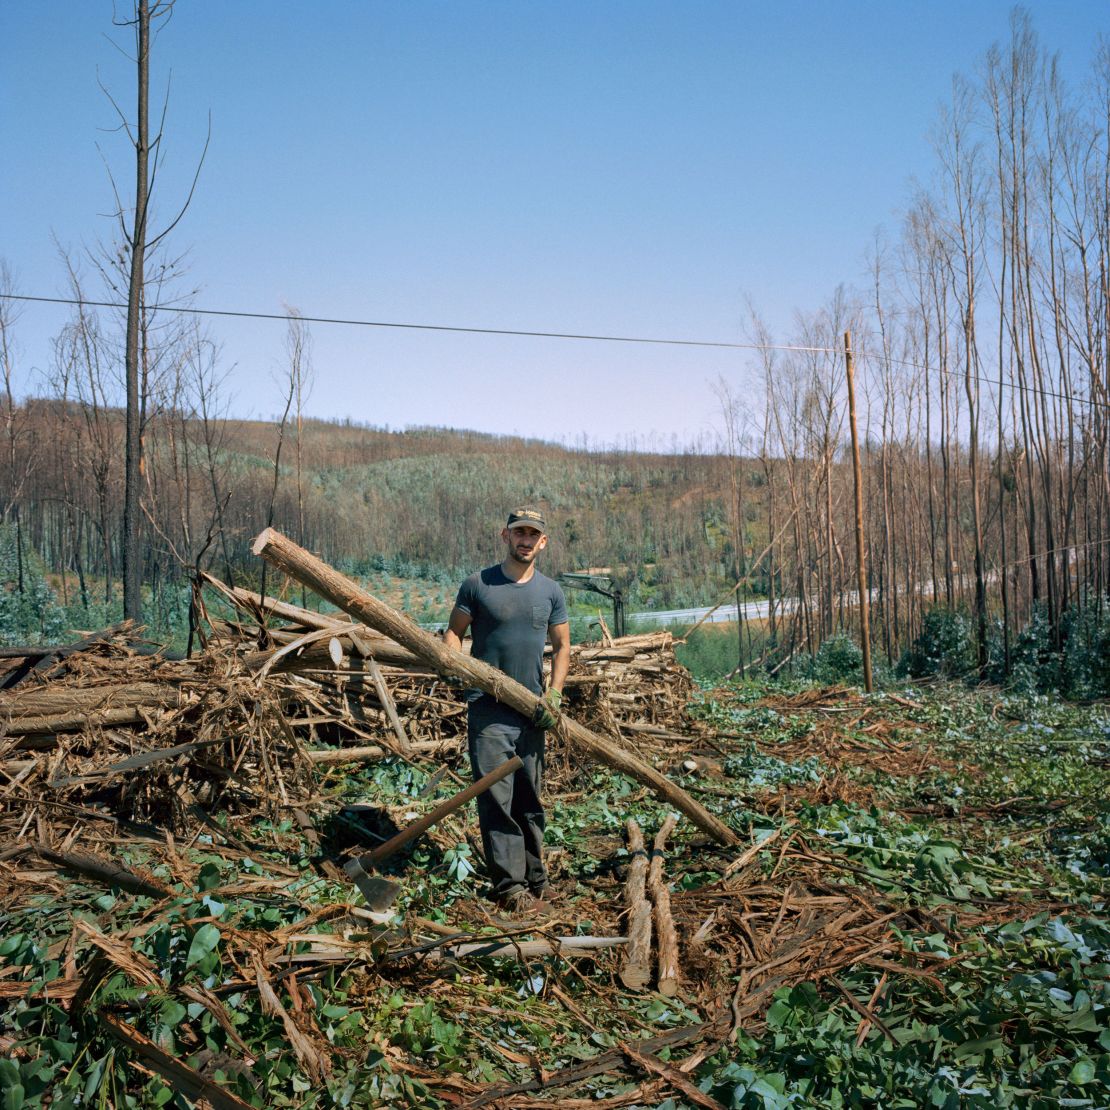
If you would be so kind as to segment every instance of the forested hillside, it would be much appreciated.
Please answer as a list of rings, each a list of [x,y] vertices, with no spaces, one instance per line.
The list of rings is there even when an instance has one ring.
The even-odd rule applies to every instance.
[[[248,543],[268,521],[352,573],[387,570],[406,578],[452,578],[499,557],[499,533],[508,510],[523,502],[547,508],[552,541],[543,561],[549,573],[607,565],[638,606],[656,607],[712,601],[735,580],[736,552],[729,519],[728,460],[708,454],[654,455],[631,452],[575,450],[541,442],[440,429],[385,431],[346,424],[303,421],[300,427],[230,420],[211,425],[195,414],[165,413],[152,422],[147,441],[149,551],[147,581],[175,581],[195,563],[234,580],[254,580],[259,572]],[[19,525],[25,552],[35,552],[58,579],[70,578],[79,593],[81,578],[92,592],[113,591],[118,571],[116,544],[122,475],[122,414],[116,410],[91,411],[86,404],[36,401],[14,411],[21,446],[26,446]],[[31,447],[51,442],[49,454]]]

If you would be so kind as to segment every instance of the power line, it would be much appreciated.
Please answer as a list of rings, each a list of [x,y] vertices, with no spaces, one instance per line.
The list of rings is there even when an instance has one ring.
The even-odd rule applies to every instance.
[[[418,331],[636,344],[757,351],[775,351],[840,355],[842,347],[832,347],[632,336],[623,336],[450,325],[324,317],[200,308],[174,305],[154,305],[147,310],[206,316],[281,321],[296,319],[309,323]],[[0,299],[24,302],[127,309],[124,303],[69,298],[0,293]],[[1081,397],[1032,385],[1010,386],[1029,393],[1110,410],[1110,403],[1093,398]],[[950,377],[961,375],[961,371],[916,362],[887,355],[860,353],[859,358],[883,359],[888,362]],[[1007,382],[973,373],[972,380],[1003,389]]]
[[[639,344],[750,350],[775,350],[812,353],[836,353],[834,348],[650,337],[585,334],[498,328],[306,316],[302,315],[207,309],[184,306],[156,305],[147,307],[149,312],[164,311],[197,315],[284,321],[295,319],[308,323],[424,331]],[[0,293],[0,298],[17,301],[126,309],[127,304],[68,298],[35,296]]]
[[[980,383],[995,386],[1001,389],[1008,385],[1012,389],[1045,396],[1073,403],[1086,404],[1103,408],[1110,408],[1110,403],[1093,398],[1087,398],[1030,385],[1017,386],[1011,383],[977,374],[971,374],[971,379]],[[924,371],[934,371],[939,374],[951,377],[963,376],[964,372],[943,367],[934,367],[911,360],[876,354],[869,357]]]

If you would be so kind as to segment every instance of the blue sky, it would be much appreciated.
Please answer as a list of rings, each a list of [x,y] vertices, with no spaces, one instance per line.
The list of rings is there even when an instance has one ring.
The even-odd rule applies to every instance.
[[[173,234],[200,307],[275,313],[290,303],[307,315],[547,331],[741,340],[747,296],[784,336],[795,310],[816,308],[840,282],[860,282],[875,229],[895,232],[913,181],[933,172],[928,134],[955,72],[971,73],[992,41],[1006,39],[1011,4],[982,0],[956,2],[511,3],[179,2],[154,44],[152,92],[159,103],[172,69],[163,167],[157,184],[156,213],[170,216],[188,188],[211,112],[213,137],[193,204]],[[316,326],[311,414],[396,426],[434,424],[578,441],[686,441],[716,431],[715,379],[744,380],[743,352]],[[132,181],[127,146],[97,78],[131,111],[133,72],[111,40],[130,46],[105,0],[0,6],[0,88],[6,157],[0,180],[0,250],[23,293],[56,297],[66,290],[53,239],[77,254],[113,237],[107,161],[124,189]],[[211,319],[209,332],[220,344],[234,413],[268,417],[278,411],[284,336],[281,323]],[[1043,44],[1061,52],[1067,75],[1082,81],[1110,11],[1102,0],[1028,3]],[[27,305],[16,328],[22,382],[48,366],[64,309]]]

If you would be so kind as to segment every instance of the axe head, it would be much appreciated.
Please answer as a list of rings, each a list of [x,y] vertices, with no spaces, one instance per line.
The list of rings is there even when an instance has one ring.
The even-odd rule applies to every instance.
[[[359,857],[354,857],[346,862],[343,867],[345,872],[358,888],[370,909],[377,912],[384,912],[391,906],[401,888],[400,884],[383,878],[371,875],[363,865]]]

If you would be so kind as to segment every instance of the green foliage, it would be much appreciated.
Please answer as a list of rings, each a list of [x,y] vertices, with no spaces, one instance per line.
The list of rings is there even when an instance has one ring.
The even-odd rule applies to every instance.
[[[1062,617],[1059,636],[1060,646],[1055,645],[1045,609],[1038,606],[1016,639],[1011,652],[1011,674],[1005,678],[1012,689],[1029,694],[1058,691],[1071,698],[1086,700],[1110,695],[1110,609],[1104,599],[1083,609],[1071,608]]]
[[[904,776],[838,764],[812,754],[779,758],[775,745],[824,742],[837,726],[856,753],[872,742],[886,756],[894,749],[863,730],[853,714],[759,704],[769,693],[796,689],[749,681],[700,694],[691,708],[723,749],[719,789],[698,796],[752,844],[776,836],[753,861],[765,881],[791,889],[789,839],[825,860],[820,887],[858,893],[863,903],[895,913],[880,959],[906,963],[906,973],[862,963],[838,971],[838,981],[862,1005],[870,1005],[885,969],[888,982],[876,1010],[891,1036],[875,1025],[861,1037],[860,1015],[829,980],[785,983],[772,996],[757,1038],[740,1033],[689,1075],[704,1092],[733,1107],[1011,1107],[1100,1106],[1110,1083],[1110,931],[1103,912],[1110,847],[1110,816],[1105,807],[1110,721],[1106,706],[1079,706],[1039,695],[974,691],[951,683],[916,692],[911,707],[878,694],[868,702],[868,719],[911,720],[896,739],[915,745]],[[242,1059],[226,1030],[179,988],[204,983],[218,991],[238,1035],[250,1046],[256,1082],[220,1068],[214,1076],[253,1104],[313,1110],[342,1106],[442,1106],[456,1092],[419,1081],[418,1070],[481,1084],[528,1082],[535,1057],[550,1071],[642,1035],[699,1021],[705,1016],[673,998],[613,995],[611,959],[537,960],[484,959],[477,974],[384,963],[373,976],[336,967],[301,979],[311,1018],[335,1051],[333,1074],[322,1084],[303,1075],[280,1022],[262,1012],[255,990],[218,990],[241,973],[230,957],[237,930],[271,930],[309,918],[313,933],[333,928],[326,910],[353,896],[349,887],[320,878],[290,821],[260,819],[237,831],[253,844],[281,841],[273,860],[303,873],[246,894],[242,874],[265,874],[269,856],[225,859],[203,838],[188,852],[189,889],[152,916],[149,901],[69,882],[64,901],[52,891],[8,914],[0,941],[0,973],[30,990],[0,1007],[0,1033],[17,1047],[0,1065],[0,1106],[174,1106],[163,1081],[142,1078],[91,1016],[109,1007],[165,1048],[199,1067],[199,1052]],[[590,918],[599,890],[619,898],[624,819],[635,814],[646,830],[657,828],[667,810],[638,784],[596,765],[583,765],[571,792],[549,808],[549,838],[563,890],[577,883],[578,931],[603,931]],[[115,971],[101,981],[81,1020],[36,989],[59,978],[74,917],[86,917],[151,961],[163,986],[152,990]],[[405,863],[399,911],[441,916],[457,899],[478,897],[480,878],[467,836],[421,840]],[[332,803],[407,808],[432,782],[428,769],[393,760],[331,772],[327,789]],[[735,853],[715,851],[683,821],[676,831],[667,870],[677,895],[713,882]],[[836,777],[868,791],[866,801],[800,802],[769,812],[746,810],[738,800],[757,786],[812,797],[811,783]],[[587,1093],[600,1100],[628,1089],[610,1075],[589,1082]],[[445,781],[419,802],[425,808],[455,789]],[[79,938],[76,960],[88,970],[94,952]],[[589,1021],[549,994],[555,984]],[[938,757],[919,765],[917,751]]]
[[[810,756],[797,763],[791,763],[763,753],[753,746],[750,752],[728,757],[723,764],[726,773],[752,788],[770,788],[784,785],[818,781],[825,772],[818,757]]]
[[[1063,642],[1063,657],[1061,667],[1062,684],[1069,697],[1084,700],[1110,696],[1110,599],[1102,598],[1097,603],[1082,609],[1072,608],[1065,613],[1062,630]]]
[[[1008,684],[1015,690],[1030,693],[1044,692],[1061,689],[1061,655],[1052,645],[1051,631],[1045,610],[1039,606],[1034,609],[1030,620],[1017,637],[1011,653],[1011,671]]]
[[[899,673],[915,678],[934,677],[959,677],[965,675],[975,664],[975,644],[972,622],[964,610],[952,610],[939,606],[929,610],[924,614],[922,630],[899,662]]]
[[[25,542],[18,548],[16,529],[11,525],[0,525],[0,644],[54,643],[60,638],[65,627],[64,613],[58,604],[55,594],[47,582],[43,563]],[[22,563],[22,590],[20,586],[20,563]]]
[[[1096,1106],[1110,1079],[1110,1032],[1106,1017],[1110,993],[1106,983],[1110,931],[1087,918],[1080,924],[1041,915],[1028,921],[977,930],[967,939],[959,984],[942,993],[921,980],[901,980],[897,996],[884,1011],[893,1041],[875,1031],[857,1045],[858,1014],[845,1006],[839,996],[806,982],[778,990],[766,1017],[767,1035],[757,1040],[742,1035],[731,1049],[702,1066],[702,1087],[727,1106],[767,1108],[801,1105],[836,1109],[849,1106],[962,1108]],[[878,975],[855,970],[844,977],[844,986],[862,1003],[874,992]]]
[[[704,691],[689,704],[688,711],[695,720],[703,721],[717,730],[740,733],[750,738],[773,738],[783,729],[787,727],[785,718],[776,710],[768,706],[749,706],[735,701],[760,690],[755,684],[744,686],[735,684],[728,689],[734,700],[731,704],[725,700],[720,690]]]
[[[57,644],[73,638],[73,629],[99,629],[119,620],[122,614],[122,602],[117,598],[105,604],[102,583],[98,583],[98,596],[82,599],[75,590],[68,605],[64,603],[57,588],[51,585],[43,562],[24,541],[22,551],[22,592],[19,587],[20,565],[15,529],[9,525],[0,526],[0,645]],[[144,601],[148,626],[152,637],[179,650],[186,647],[190,586],[179,581],[160,579],[154,590],[146,588]]]
[[[826,639],[820,646],[813,661],[811,674],[814,680],[821,683],[832,684],[863,679],[863,653],[861,647],[846,633],[840,632]]]

